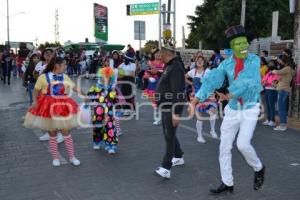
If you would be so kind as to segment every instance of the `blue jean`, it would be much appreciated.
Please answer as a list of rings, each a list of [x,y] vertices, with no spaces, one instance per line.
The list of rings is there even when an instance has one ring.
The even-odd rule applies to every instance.
[[[278,92],[277,90],[267,89],[265,91],[265,97],[267,113],[267,118],[270,122],[271,121],[275,122],[275,113],[276,115],[275,107],[277,100],[278,96]]]
[[[28,89],[29,97],[30,105],[32,105],[33,101],[33,94],[32,96],[34,88],[35,84],[36,83],[29,83],[28,85]]]
[[[70,65],[68,65],[67,68],[67,74],[69,75],[73,75],[73,67]]]
[[[278,93],[278,106],[279,112],[280,124],[286,124],[287,122],[287,106],[288,102],[289,92],[282,90],[281,89]]]
[[[13,76],[16,77],[17,75],[17,66],[16,65],[12,65],[13,72]]]

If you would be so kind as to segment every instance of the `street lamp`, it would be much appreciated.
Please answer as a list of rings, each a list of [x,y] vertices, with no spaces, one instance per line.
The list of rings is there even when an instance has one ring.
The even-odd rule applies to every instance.
[[[10,40],[9,25],[9,0],[7,0],[7,41],[8,49],[10,49]]]
[[[10,17],[11,17],[21,14],[25,14],[25,12],[21,11],[23,12],[18,12],[10,16],[9,13],[9,0],[7,0],[7,14],[5,15],[0,13],[0,15],[1,15],[7,18],[7,45],[10,50],[10,28],[9,29],[10,25],[9,21]]]

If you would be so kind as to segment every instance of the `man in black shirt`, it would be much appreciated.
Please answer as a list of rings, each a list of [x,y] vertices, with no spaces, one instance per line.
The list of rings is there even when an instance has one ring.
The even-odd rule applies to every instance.
[[[184,66],[180,58],[176,56],[175,48],[171,46],[167,46],[163,47],[161,53],[163,62],[165,63],[165,70],[161,77],[157,87],[156,93],[155,97],[160,110],[162,113],[162,119],[163,131],[166,143],[166,152],[164,156],[162,166],[157,168],[155,171],[157,174],[165,178],[170,178],[171,174],[170,170],[172,166],[184,165],[183,154],[179,142],[176,136],[176,130],[179,123],[179,118],[181,113],[183,109],[183,105],[185,101],[185,79]]]

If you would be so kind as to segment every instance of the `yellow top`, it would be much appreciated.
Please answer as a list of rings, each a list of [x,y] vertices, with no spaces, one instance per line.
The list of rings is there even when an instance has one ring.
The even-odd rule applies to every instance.
[[[267,74],[268,70],[268,69],[267,65],[263,65],[262,67],[261,65],[260,72],[262,78]]]
[[[46,74],[41,74],[43,75],[40,75],[35,85],[35,89],[42,92],[42,94],[47,94],[48,83],[46,78]],[[64,76],[63,84],[64,84],[66,90],[69,89],[73,89],[75,87],[75,83],[69,78],[69,76],[64,74],[63,76]],[[50,80],[51,84],[54,84],[58,82],[58,81],[53,80],[53,73],[50,72],[49,75]]]

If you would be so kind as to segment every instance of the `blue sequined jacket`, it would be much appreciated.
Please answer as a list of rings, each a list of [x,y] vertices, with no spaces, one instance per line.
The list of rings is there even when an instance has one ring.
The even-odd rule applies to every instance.
[[[232,98],[229,102],[229,108],[236,110],[242,110],[251,108],[255,105],[260,102],[260,93],[262,90],[260,71],[260,61],[259,57],[254,54],[249,53],[247,57],[244,61],[244,68],[237,77],[234,81],[234,71],[236,63],[232,55],[229,57],[220,64],[217,68],[212,70],[204,77],[202,81],[202,85],[196,96],[201,102],[205,101],[215,90],[221,88],[223,84],[226,75],[227,75],[229,83],[228,89],[230,94],[232,94]],[[237,99],[242,98],[243,104],[241,105]]]

